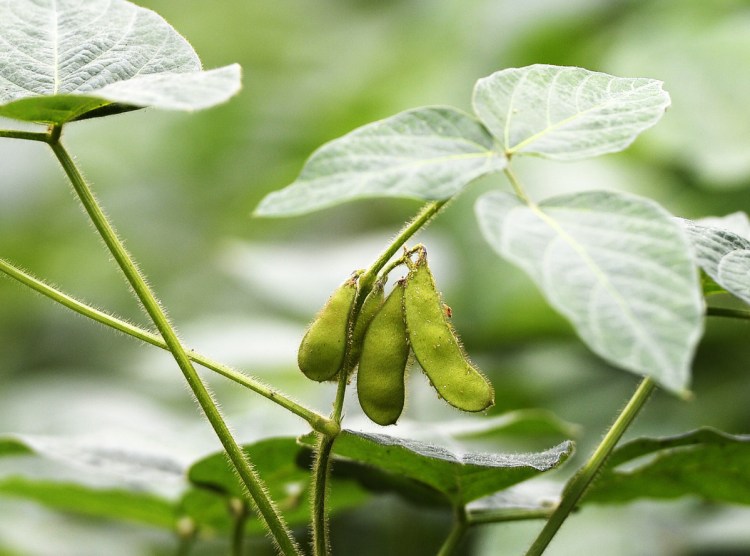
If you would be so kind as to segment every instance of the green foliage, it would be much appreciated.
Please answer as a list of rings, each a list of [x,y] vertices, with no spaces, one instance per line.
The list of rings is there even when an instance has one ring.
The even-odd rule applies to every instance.
[[[524,454],[453,452],[437,445],[380,434],[351,431],[343,431],[334,445],[334,455],[422,483],[440,493],[453,504],[459,506],[526,480],[557,467],[566,461],[573,451],[573,443],[564,442],[546,451]],[[311,447],[314,439],[308,435],[300,440]]]
[[[551,304],[572,322],[578,333],[591,349],[615,365],[639,374],[652,376],[663,386],[675,392],[682,392],[688,387],[693,352],[702,332],[703,303],[694,264],[679,225],[657,204],[649,200],[611,192],[590,192],[548,199],[537,205],[526,205],[506,193],[488,193],[477,202],[477,213],[485,237],[499,253],[524,269],[537,283]]]
[[[712,392],[700,372],[692,381],[693,358],[703,332],[704,296],[721,303],[750,303],[750,225],[743,211],[720,219],[678,220],[654,200],[610,189],[622,184],[686,212],[707,210],[694,190],[673,198],[713,174],[736,183],[744,177],[741,92],[722,97],[722,84],[741,64],[725,62],[745,43],[736,37],[721,41],[718,59],[702,47],[729,28],[726,9],[710,14],[695,1],[685,9],[695,28],[663,35],[692,45],[664,53],[654,27],[609,60],[598,52],[591,22],[538,36],[511,37],[503,59],[519,62],[475,82],[471,114],[442,104],[446,89],[422,79],[460,65],[444,82],[464,83],[496,66],[496,53],[450,58],[458,37],[419,33],[421,20],[453,22],[491,2],[420,6],[389,4],[367,16],[404,22],[403,61],[375,48],[384,73],[360,84],[368,33],[355,26],[342,53],[338,32],[338,7],[326,5],[295,21],[336,44],[336,69],[322,97],[304,83],[314,47],[303,40],[305,57],[266,50],[268,69],[288,62],[296,77],[277,84],[261,71],[250,105],[222,108],[197,131],[174,133],[170,123],[152,137],[184,157],[183,183],[169,198],[171,167],[160,160],[130,176],[122,163],[130,149],[152,150],[137,119],[129,142],[126,124],[116,127],[117,156],[100,155],[102,169],[116,166],[126,183],[145,175],[162,183],[132,220],[134,230],[161,248],[155,260],[173,273],[181,256],[191,282],[167,297],[191,300],[190,311],[219,302],[218,334],[226,341],[230,314],[257,314],[265,332],[271,311],[299,316],[307,311],[286,304],[325,266],[319,231],[345,213],[351,226],[335,232],[341,240],[374,225],[383,210],[392,226],[391,204],[372,203],[373,211],[350,207],[288,225],[286,236],[311,240],[285,251],[279,244],[251,263],[253,291],[215,280],[220,268],[241,277],[237,254],[205,257],[206,244],[226,244],[226,233],[247,236],[228,225],[226,206],[253,203],[268,190],[256,186],[285,180],[312,144],[357,128],[315,150],[292,185],[264,196],[255,214],[265,216],[303,215],[351,200],[397,197],[429,202],[389,243],[375,260],[338,289],[303,338],[297,363],[306,376],[317,381],[338,380],[330,418],[302,405],[283,391],[187,350],[60,139],[68,123],[151,107],[188,112],[222,103],[240,90],[239,64],[205,72],[191,45],[158,15],[124,0],[76,2],[19,0],[0,7],[0,117],[15,119],[21,129],[0,130],[0,138],[30,139],[51,146],[97,230],[161,336],[116,319],[34,278],[3,258],[1,272],[82,315],[171,351],[226,452],[186,457],[187,471],[172,459],[55,436],[7,435],[0,438],[0,501],[28,500],[57,512],[136,523],[167,534],[180,553],[217,537],[242,554],[246,537],[272,536],[276,552],[301,555],[298,532],[311,523],[314,556],[339,551],[336,535],[362,537],[337,527],[389,492],[454,522],[439,553],[474,550],[464,533],[473,525],[525,519],[545,520],[528,554],[540,555],[576,506],[688,497],[747,506],[748,437],[704,428],[677,436],[618,443],[656,386],[684,395],[689,387],[714,394],[714,415],[744,416],[735,370],[744,344],[710,328],[697,367],[721,353]],[[675,86],[675,113],[698,98],[710,117],[696,110],[668,133],[655,135],[618,162],[639,162],[643,170],[612,170],[615,158],[596,163],[605,179],[591,180],[584,165],[548,173],[530,157],[573,162],[623,150],[660,120],[671,99],[655,79],[618,77],[573,66],[528,63],[523,57],[599,67],[624,68],[644,49],[671,63],[657,75]],[[74,272],[72,283],[83,288],[100,280],[80,256],[74,233],[54,228],[66,219],[58,198],[31,212],[32,234],[19,227],[6,183],[0,183],[0,234],[15,256],[27,253],[18,236]],[[143,362],[100,347],[101,359],[87,360],[97,342],[74,343],[79,331],[54,323],[54,355],[16,364],[44,391],[68,380],[67,360],[108,369],[119,358],[129,386],[171,408],[182,393],[178,387],[160,388],[132,371]],[[471,283],[459,297],[468,341],[488,372],[485,378],[470,362],[450,323],[421,247],[390,259],[445,206],[456,207],[445,220],[457,245],[434,258]],[[305,420],[314,432],[297,439],[273,417],[253,408],[244,421],[256,442],[240,446],[191,362],[192,358]],[[575,382],[609,364],[646,377],[590,456],[563,486],[530,480],[565,463],[573,452],[572,438],[598,438],[598,414],[621,404],[623,378]],[[510,413],[438,423],[430,438],[433,416],[418,383],[406,419],[404,374],[410,347],[440,395],[459,410],[482,411],[493,403],[493,382]],[[0,373],[13,373],[15,349],[44,354],[45,327],[12,297],[0,315],[12,325]],[[560,324],[546,325],[541,301],[528,304],[519,275],[476,245],[476,227],[461,219],[475,217],[492,250],[523,270],[601,362],[570,346]],[[362,346],[357,390],[364,413],[381,426],[400,420],[401,437],[341,428],[359,410],[346,411],[345,398]],[[601,5],[591,20],[632,29],[640,22],[668,20],[653,7]],[[415,98],[434,88],[439,105],[402,111],[412,100],[398,81],[386,102],[373,100],[390,86],[396,65],[419,83]],[[448,205],[472,183],[493,174],[504,174],[513,192],[482,192],[473,214],[461,201]],[[273,379],[329,408],[328,387],[300,386],[290,360],[273,366]],[[313,255],[290,283],[264,278],[263,269],[302,255]],[[714,77],[708,83],[679,87],[686,53]],[[651,425],[684,427],[684,406],[667,405]],[[408,265],[408,279],[383,303],[383,285],[390,271]],[[586,417],[585,430],[533,406],[538,402]],[[187,223],[170,251],[164,230],[153,233],[150,222]],[[233,25],[272,9],[271,5],[234,5]],[[534,334],[554,329],[555,347],[544,353],[525,327]],[[218,261],[210,278],[201,278],[196,260]],[[747,317],[747,311],[711,306],[708,314]],[[595,181],[608,190],[564,193],[572,180],[577,190]],[[353,82],[365,90],[359,104],[346,103]],[[720,213],[741,198],[709,199]],[[691,156],[674,157],[675,135]],[[226,161],[239,152],[244,166],[237,172]],[[233,34],[204,34],[214,46]],[[545,56],[544,43],[571,47]],[[40,180],[32,168],[18,190]],[[419,64],[408,58],[415,48],[426,48]],[[193,202],[202,218],[179,213]],[[3,402],[0,417],[12,417],[14,405]],[[284,38],[303,32],[281,24]],[[44,132],[29,131],[31,123],[50,124]],[[149,432],[160,420],[146,411]],[[59,420],[46,419],[44,430],[54,431]],[[243,347],[257,332],[230,343]],[[174,488],[170,497],[161,492],[166,479]],[[478,188],[494,187],[496,179],[483,179]],[[173,208],[172,220],[154,206]],[[716,172],[715,160],[725,161],[726,172]],[[208,27],[219,10],[200,19]],[[713,413],[701,403],[700,420]],[[695,123],[710,119],[707,134]],[[516,173],[530,176],[528,190]],[[398,554],[373,543],[374,551]],[[369,9],[359,4],[347,16]],[[43,374],[53,360],[55,375]]]
[[[0,6],[0,40],[6,47],[0,51],[0,116],[34,122],[58,124],[98,115],[108,115],[141,107],[153,107],[172,110],[194,110],[211,107],[226,100],[240,89],[240,71],[237,65],[204,72],[197,56],[188,42],[158,15],[124,0],[95,0],[84,3],[18,1]]]

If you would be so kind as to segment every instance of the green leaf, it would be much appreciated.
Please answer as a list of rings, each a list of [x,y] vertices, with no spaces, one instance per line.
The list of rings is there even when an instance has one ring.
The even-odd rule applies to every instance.
[[[478,81],[474,91],[474,109],[480,119],[500,142],[507,155],[526,154],[561,160],[575,160],[623,150],[643,131],[652,126],[659,120],[670,103],[669,95],[662,89],[660,80],[621,78],[580,68],[545,65],[533,65],[523,68],[502,70]]]
[[[191,46],[165,21],[155,13],[123,0],[89,0],[85,2],[15,0],[0,4],[0,116],[29,121],[59,124],[97,114],[103,115],[131,110],[135,107],[153,107],[172,110],[198,110],[224,102],[238,91],[240,86],[240,66],[234,65],[202,72],[200,61]]]
[[[691,360],[703,327],[703,302],[697,272],[693,263],[689,245],[679,224],[659,205],[647,199],[615,192],[587,192],[548,199],[539,205],[526,205],[511,195],[493,192],[478,199],[476,209],[483,235],[498,253],[523,269],[537,284],[552,306],[570,320],[581,338],[594,352],[615,365],[638,374],[650,376],[670,391],[683,392],[689,385]]]
[[[585,497],[584,502],[609,503],[622,503],[641,498],[672,499],[688,495],[698,496],[706,500],[750,505],[750,484],[747,477],[747,471],[750,466],[750,435],[732,435],[710,428],[703,428],[682,435],[662,438],[640,438],[624,444],[614,451],[605,469]],[[627,461],[636,464],[628,469],[618,469]],[[645,456],[650,456],[644,463],[636,460]]]
[[[310,520],[310,475],[311,455],[309,450],[300,446],[292,436],[266,439],[244,447],[267,486],[272,499],[276,502],[290,525],[308,524]],[[199,490],[212,491],[212,496],[191,490],[186,493],[181,504],[183,510],[200,523],[206,521],[214,528],[229,528],[228,501],[232,498],[242,498],[243,488],[224,453],[220,452],[206,457],[193,464],[188,471],[188,480]],[[351,480],[340,480],[333,486],[329,499],[329,509],[332,513],[362,504],[370,496]],[[257,519],[251,519],[247,529],[249,533],[264,534],[264,528]],[[222,525],[220,517],[224,513],[227,521]]]
[[[516,454],[455,453],[437,445],[379,434],[364,433],[345,430],[337,439],[332,451],[337,458],[353,461],[405,479],[421,483],[443,495],[454,505],[463,505],[471,501],[504,489],[561,465],[573,451],[573,442],[567,441],[543,452]],[[306,435],[299,440],[310,447],[314,442],[314,436]]]
[[[520,484],[505,490],[469,503],[466,507],[470,522],[482,523],[548,517],[559,502],[560,496],[558,484],[530,482]]]
[[[262,216],[285,216],[302,214],[354,199],[376,197],[404,197],[432,201],[449,199],[470,182],[485,174],[501,171],[506,165],[505,158],[493,150],[493,139],[480,123],[467,114],[448,107],[426,107],[407,111],[386,119],[367,125],[322,146],[307,161],[300,175],[293,184],[264,198],[254,214]]]
[[[169,529],[174,529],[176,522],[175,506],[173,502],[143,491],[116,489],[100,489],[73,483],[60,483],[51,481],[30,479],[19,477],[11,477],[0,480],[0,495],[16,497],[37,502],[51,509],[99,518],[128,521]]]
[[[708,218],[697,221],[681,220],[693,245],[696,261],[703,271],[720,286],[750,305],[750,239],[750,228],[747,217],[744,213],[734,213],[723,218]]]
[[[581,430],[579,426],[563,420],[548,410],[531,408],[513,411],[483,419],[468,419],[440,424],[441,428],[452,437],[458,439],[493,439],[514,436],[525,438],[560,436],[568,438],[580,436]]]

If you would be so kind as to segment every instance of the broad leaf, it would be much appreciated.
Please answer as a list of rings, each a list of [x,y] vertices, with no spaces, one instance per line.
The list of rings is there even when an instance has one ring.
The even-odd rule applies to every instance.
[[[605,469],[585,497],[584,502],[613,503],[624,503],[638,498],[671,499],[689,495],[697,496],[707,500],[750,505],[750,484],[747,478],[747,471],[750,466],[750,435],[730,435],[707,427],[682,435],[663,438],[642,438],[624,444],[615,450]],[[628,469],[621,469],[622,464],[632,462],[636,465]],[[645,456],[650,456],[645,462],[638,462]]]
[[[689,245],[680,226],[665,210],[650,200],[614,192],[587,192],[548,199],[537,206],[524,204],[514,196],[493,192],[479,199],[476,209],[483,235],[497,252],[526,271],[538,285],[552,306],[570,320],[581,338],[594,352],[615,365],[638,374],[650,376],[670,391],[683,392],[689,385],[691,360],[702,331],[703,302],[697,272],[693,264]]]
[[[17,477],[0,479],[0,496],[11,496],[33,501],[55,510],[75,513],[92,517],[128,521],[173,530],[177,521],[174,503],[153,494],[135,489],[130,490],[120,489],[102,489],[74,483],[62,483],[46,480],[40,480]]]
[[[708,218],[693,222],[686,220],[681,220],[693,245],[697,263],[718,285],[750,305],[750,228],[747,217],[744,213],[734,213],[723,218]]]
[[[281,510],[290,525],[307,524],[310,520],[310,474],[311,456],[310,451],[300,446],[294,437],[281,437],[262,440],[243,447],[268,488],[268,492]],[[243,497],[243,488],[225,455],[223,451],[206,457],[193,464],[188,471],[188,478],[195,488],[188,491],[181,502],[181,509],[200,523],[206,522],[219,529],[229,528],[231,522],[227,504],[229,499]],[[362,504],[370,496],[351,480],[340,480],[333,486],[329,499],[329,509],[332,513]],[[247,528],[248,532],[261,534],[265,531],[259,521],[253,519]]]
[[[461,505],[504,489],[561,465],[573,451],[573,442],[566,441],[551,449],[542,452],[518,454],[456,453],[437,445],[379,434],[343,431],[334,444],[333,452],[336,457],[355,462],[401,478],[421,483],[443,495],[454,505]],[[299,440],[308,446],[314,444],[314,437],[308,435]]]
[[[168,482],[179,483],[183,481],[183,469],[179,463],[167,457],[125,449],[121,446],[107,445],[84,440],[30,435],[7,435],[0,438],[0,456],[35,455],[62,463],[85,472],[114,477],[127,477],[129,481],[138,482],[142,486],[148,483],[158,485]]]
[[[643,131],[656,123],[670,104],[669,95],[662,90],[660,81],[642,78],[620,78],[575,67],[563,67],[547,65],[534,65],[522,68],[502,70],[478,81],[474,93],[474,108],[480,119],[496,137],[508,155],[522,154],[537,155],[560,160],[575,160],[623,150]]]
[[[70,0],[15,0],[0,4],[0,116],[23,120],[58,124],[95,115],[105,115],[147,106],[175,110],[195,110],[209,107],[227,100],[240,89],[240,71],[237,65],[204,72],[192,47],[165,21],[155,13],[123,0],[89,0],[85,2]]]
[[[493,139],[480,123],[470,116],[452,108],[427,107],[408,111],[365,126],[322,146],[310,157],[296,181],[280,191],[269,194],[261,203],[254,214],[264,216],[286,216],[306,213],[349,200],[372,197],[404,197],[432,201],[449,199],[474,179],[486,174],[502,170],[506,163],[505,158],[493,150]]]

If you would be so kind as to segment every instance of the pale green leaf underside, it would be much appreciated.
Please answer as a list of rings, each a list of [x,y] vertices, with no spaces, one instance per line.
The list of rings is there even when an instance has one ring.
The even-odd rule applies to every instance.
[[[533,65],[527,67],[502,70],[478,81],[475,87],[473,101],[476,114],[498,140],[507,154],[527,154],[562,160],[575,160],[623,150],[643,131],[656,123],[670,104],[670,100],[660,81],[643,78],[621,78],[580,68],[545,65]]]
[[[742,213],[735,213],[723,218],[704,219],[696,222],[681,220],[693,245],[697,264],[719,285],[750,305],[750,241],[746,235],[747,229],[747,216]]]
[[[0,4],[0,116],[24,120],[59,124],[79,118],[108,104],[117,104],[109,113],[147,106],[176,110],[198,110],[225,101],[240,89],[240,71],[236,64],[203,73],[198,57],[187,41],[156,13],[122,0],[2,0]]]
[[[505,157],[493,151],[493,139],[480,123],[467,114],[448,107],[425,107],[404,112],[389,118],[367,125],[324,145],[310,157],[296,181],[282,190],[269,194],[256,209],[256,216],[286,216],[306,213],[353,199],[377,197],[404,197],[425,200],[445,200],[456,194],[471,181],[485,174],[501,171],[506,165]]]
[[[625,503],[639,498],[670,499],[691,495],[714,501],[744,504],[750,504],[750,483],[747,478],[747,470],[750,465],[750,435],[732,435],[708,428],[702,428],[682,435],[662,438],[640,438],[624,444],[615,451],[607,466],[585,497],[584,502],[613,503]],[[647,455],[652,457],[630,469],[620,468],[622,464]]]
[[[593,351],[614,365],[638,374],[650,376],[667,389],[682,393],[689,385],[691,359],[702,332],[703,306],[698,276],[690,255],[690,247],[678,223],[656,203],[639,197],[612,192],[591,192],[562,196],[547,200],[538,206],[527,206],[511,195],[492,192],[479,199],[476,209],[483,235],[497,252],[526,271],[537,284],[552,306],[570,320],[581,338]]]
[[[333,451],[336,456],[351,460],[425,484],[443,494],[455,504],[463,504],[506,488],[561,465],[573,452],[573,442],[567,441],[546,451],[520,454],[454,453],[440,446],[423,442],[384,435],[349,431],[343,431],[334,445]],[[299,440],[305,443],[314,443],[314,438],[308,435]]]

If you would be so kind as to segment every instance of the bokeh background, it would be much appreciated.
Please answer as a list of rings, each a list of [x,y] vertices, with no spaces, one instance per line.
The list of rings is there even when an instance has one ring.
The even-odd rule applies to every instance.
[[[626,190],[653,198],[675,214],[690,218],[750,210],[750,6],[739,0],[633,0],[354,0],[251,2],[237,0],[143,1],[138,4],[156,10],[190,40],[208,69],[239,61],[243,68],[244,91],[225,106],[191,115],[146,110],[69,125],[64,138],[189,345],[255,374],[324,412],[330,409],[332,389],[306,382],[295,368],[296,348],[308,321],[338,283],[354,269],[367,266],[419,204],[408,200],[362,200],[301,217],[271,221],[250,215],[262,196],[293,181],[308,155],[319,145],[366,123],[418,106],[444,104],[468,110],[474,81],[499,69],[538,63],[576,65],[621,76],[663,79],[674,103],[661,122],[625,152],[578,163],[518,160],[518,172],[534,198],[595,188]],[[176,458],[186,464],[218,447],[169,357],[76,316],[7,279],[0,279],[0,431],[85,439]],[[473,183],[419,239],[427,244],[436,277],[469,353],[490,376],[498,394],[494,413],[541,406],[580,426],[579,459],[589,451],[635,387],[638,378],[601,363],[575,337],[570,326],[548,308],[529,279],[496,257],[484,243],[472,215],[474,199],[484,190],[508,187],[501,175]],[[82,299],[140,323],[147,322],[77,204],[50,152],[41,145],[0,140],[0,255]],[[588,507],[571,518],[547,553],[559,556],[582,554],[712,556],[750,554],[750,510],[685,499],[667,502],[641,502],[625,507]],[[692,401],[685,402],[658,392],[628,436],[673,434],[708,424],[733,433],[750,433],[750,324],[710,320],[695,362]],[[0,555],[174,554],[174,536],[149,528],[64,515],[9,497],[0,499]],[[450,515],[418,508],[385,494],[334,520],[334,545],[338,554],[433,554],[447,530]],[[206,375],[240,439],[246,443],[267,436],[305,433],[305,423],[233,385]],[[489,525],[474,532],[463,548],[465,555],[521,554],[542,524]],[[425,424],[456,417],[415,374],[404,418]],[[196,548],[196,554],[225,553],[228,545],[220,538]],[[348,403],[347,422],[351,428],[367,427],[356,404]],[[710,303],[732,305],[734,300],[718,297]],[[249,548],[263,554],[263,540]]]

